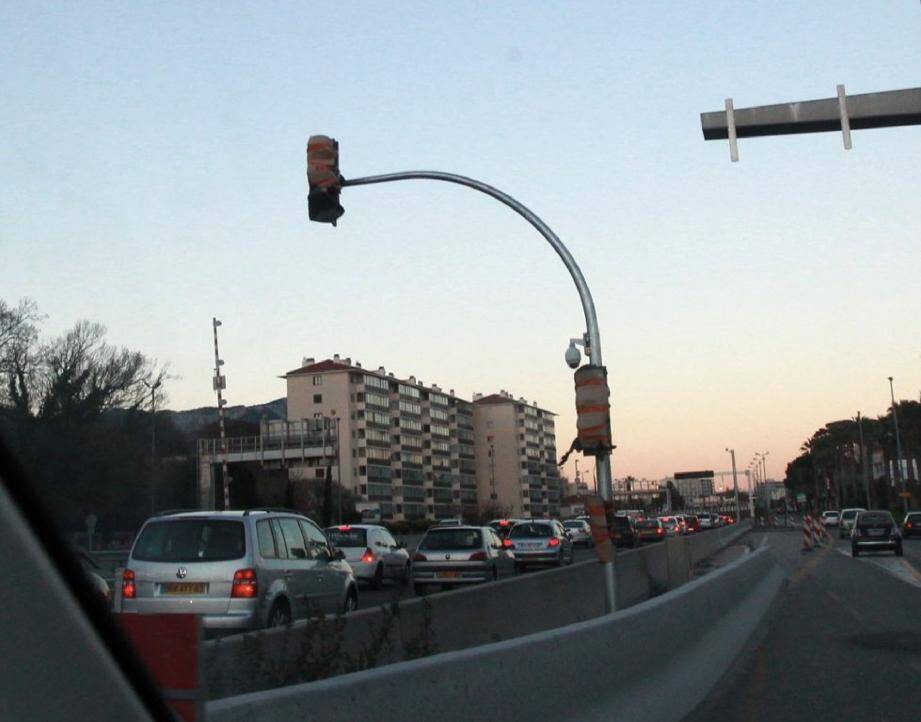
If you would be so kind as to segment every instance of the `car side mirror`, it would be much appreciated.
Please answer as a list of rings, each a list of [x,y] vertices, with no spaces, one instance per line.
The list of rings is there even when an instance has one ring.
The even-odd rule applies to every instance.
[[[299,548],[291,549],[291,553],[294,558],[299,559],[306,559],[306,553],[304,549]]]
[[[404,549],[406,548],[406,544],[402,541],[397,541],[395,545],[396,550],[397,549]]]
[[[333,552],[333,559],[338,560],[344,560],[345,558],[344,550],[336,548]]]

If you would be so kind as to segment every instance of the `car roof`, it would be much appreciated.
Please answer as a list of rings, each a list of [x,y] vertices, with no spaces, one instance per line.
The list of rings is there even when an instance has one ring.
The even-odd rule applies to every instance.
[[[383,525],[375,524],[365,524],[359,523],[357,524],[335,524],[325,527],[325,529],[334,530],[339,530],[339,527],[344,527],[367,530],[388,530]]]
[[[232,519],[243,518],[246,514],[241,510],[230,510],[226,511],[208,510],[201,510],[199,511],[167,512],[161,513],[149,518],[148,521],[163,519],[190,518],[227,519]]]
[[[426,533],[438,531],[476,530],[480,531],[485,527],[470,525],[434,525],[429,528]]]

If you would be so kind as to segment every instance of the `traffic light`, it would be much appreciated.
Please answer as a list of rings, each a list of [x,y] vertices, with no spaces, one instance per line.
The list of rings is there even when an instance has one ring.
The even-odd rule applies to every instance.
[[[329,223],[335,226],[337,219],[345,212],[339,202],[342,179],[339,172],[338,155],[338,141],[327,136],[317,135],[309,137],[307,147],[307,173],[309,189],[308,202],[309,218],[314,221]]]

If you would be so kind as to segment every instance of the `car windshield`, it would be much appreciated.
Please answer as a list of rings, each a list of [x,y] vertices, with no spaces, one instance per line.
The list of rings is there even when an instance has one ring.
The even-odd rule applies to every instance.
[[[860,510],[854,509],[845,510],[841,515],[842,520],[853,520],[860,512]]]
[[[921,513],[917,512],[913,512],[915,513],[910,513],[906,516],[905,521],[909,521],[913,523],[921,522]]]
[[[563,522],[565,528],[572,529],[584,529],[584,523],[580,521],[567,521]]]
[[[132,551],[132,558],[141,561],[164,562],[224,561],[241,558],[245,552],[245,538],[244,525],[238,521],[190,519],[153,521],[144,527]]]
[[[638,523],[638,528],[643,529],[656,529],[660,527],[660,522],[653,520],[647,520]]]
[[[554,530],[552,526],[548,524],[532,523],[522,523],[515,526],[510,533],[510,538],[522,538],[531,537],[548,538],[554,536]]]
[[[695,515],[685,515],[684,518],[685,522],[690,523],[699,523],[699,518]]]
[[[615,516],[613,520],[613,526],[618,529],[630,529],[632,528],[630,520],[624,516]]]
[[[350,527],[348,528],[336,527],[326,529],[326,535],[330,542],[333,546],[342,548],[357,547],[367,547],[367,533],[366,529]]]
[[[464,550],[481,548],[482,544],[481,532],[477,529],[436,529],[428,532],[419,545],[419,550]]]

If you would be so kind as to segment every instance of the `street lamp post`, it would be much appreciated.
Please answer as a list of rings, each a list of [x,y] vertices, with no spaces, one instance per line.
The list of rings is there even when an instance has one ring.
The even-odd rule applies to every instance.
[[[737,521],[741,519],[741,511],[739,493],[737,475],[735,454],[735,450],[727,448],[725,449],[731,456],[733,483],[736,517]]]
[[[568,364],[572,359],[578,365],[578,357],[571,359],[576,341],[583,345],[591,365],[597,367],[603,366],[599,327],[593,298],[580,268],[569,251],[556,234],[533,212],[511,196],[489,185],[465,176],[437,171],[410,171],[349,179],[339,177],[340,187],[347,187],[410,180],[433,180],[461,185],[485,194],[506,205],[525,219],[539,232],[562,260],[578,292],[583,312],[586,329],[582,339],[572,340],[566,355]],[[612,476],[609,453],[601,452],[596,455],[596,476],[602,501],[613,502]],[[332,174],[338,174],[338,143],[333,152],[327,144],[325,156],[322,152],[316,156],[326,163],[326,174],[322,176],[320,183],[328,188],[335,185]],[[615,572],[613,562],[602,564],[605,589],[607,611],[616,610]],[[327,216],[317,215],[316,220],[335,222],[342,212],[338,203],[338,189],[334,196],[329,197],[336,207],[326,207]],[[311,177],[310,148],[308,144],[308,181]],[[331,158],[329,153],[334,153],[335,157]]]
[[[902,468],[902,455],[896,403],[894,397],[893,378],[891,375],[888,379],[890,387],[894,428],[896,443],[896,474],[902,491],[903,511],[908,512],[907,484]]]
[[[153,516],[155,509],[155,491],[156,481],[155,472],[156,450],[155,393],[157,388],[161,386],[162,381],[158,379],[152,385],[145,380],[143,383],[150,391],[151,395],[151,447],[149,497],[150,515]]]
[[[757,453],[756,456],[759,459],[760,465],[761,491],[762,505],[764,509],[765,521],[767,523],[770,513],[770,501],[768,497],[768,492],[766,470],[766,464],[765,459],[770,452],[766,451]]]

